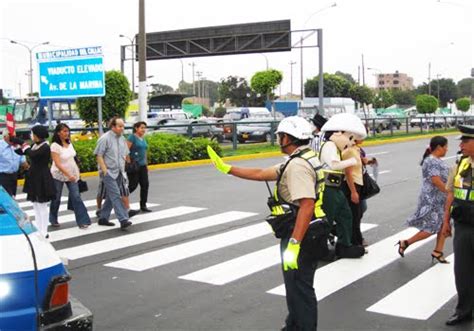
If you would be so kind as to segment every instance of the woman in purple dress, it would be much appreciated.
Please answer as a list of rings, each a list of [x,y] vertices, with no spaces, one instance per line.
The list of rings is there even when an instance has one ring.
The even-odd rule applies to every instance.
[[[412,244],[416,242],[427,238],[434,234],[437,234],[436,245],[431,255],[433,261],[435,259],[441,263],[449,263],[444,257],[443,250],[445,241],[445,237],[441,234],[446,196],[447,191],[445,187],[449,171],[447,164],[441,158],[446,155],[448,148],[448,142],[446,138],[441,136],[436,136],[431,139],[430,144],[425,153],[421,162],[423,179],[421,192],[418,199],[418,204],[415,213],[408,218],[407,225],[416,228],[420,231],[410,238],[398,241],[398,252],[402,258],[406,249]]]

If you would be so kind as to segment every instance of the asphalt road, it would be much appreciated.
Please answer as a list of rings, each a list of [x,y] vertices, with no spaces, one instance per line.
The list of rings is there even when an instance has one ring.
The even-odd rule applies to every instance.
[[[151,185],[148,203],[154,203],[153,212],[132,217],[134,224],[127,232],[94,224],[86,231],[77,229],[69,212],[63,212],[59,229],[51,232],[51,240],[61,256],[69,258],[69,269],[72,275],[71,292],[93,311],[95,330],[277,330],[282,326],[286,313],[282,276],[278,262],[278,243],[263,220],[267,213],[266,201],[268,193],[264,183],[247,181],[220,174],[210,165],[150,172]],[[432,264],[430,254],[435,241],[426,241],[423,245],[409,248],[404,259],[399,257],[394,244],[415,231],[404,226],[405,219],[415,210],[422,171],[418,164],[429,140],[420,140],[366,148],[367,152],[377,157],[380,164],[379,182],[383,192],[369,201],[369,208],[363,220],[365,231],[364,236],[371,246],[367,255],[357,260],[339,260],[329,264],[321,263],[316,274],[316,294],[319,300],[319,330],[452,330],[443,324],[456,305],[451,265]],[[94,210],[97,179],[88,178],[90,191],[83,195],[92,215]],[[264,167],[281,162],[281,158],[233,162],[239,166]],[[453,164],[458,144],[452,136],[446,162]],[[447,257],[452,253],[452,240],[448,240],[445,249]],[[471,323],[455,330],[472,330]],[[137,203],[139,195],[135,191],[131,200]]]

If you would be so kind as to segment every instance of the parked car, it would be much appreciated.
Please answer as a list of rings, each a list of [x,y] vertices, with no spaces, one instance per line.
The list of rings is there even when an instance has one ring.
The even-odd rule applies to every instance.
[[[189,137],[189,127],[192,126],[192,137],[204,137],[221,142],[224,140],[223,129],[216,126],[216,122],[208,120],[181,120],[170,118],[165,119],[161,119],[157,124],[157,128],[154,132],[168,133],[181,135]]]
[[[261,121],[245,119],[237,122],[245,122],[242,124],[237,124],[237,138],[239,143],[244,143],[248,141],[271,142],[271,123],[262,123]]]
[[[423,127],[437,128],[442,128],[446,125],[450,126],[449,125],[449,121],[447,122],[445,121],[445,117],[433,115],[431,114],[419,114],[411,118],[410,123],[410,127],[414,128],[415,127],[419,127],[423,124]]]
[[[0,186],[0,316],[0,330],[92,330],[93,324],[93,314],[76,299],[69,294],[69,285],[71,277],[52,245],[41,235],[28,219],[27,215],[22,211],[14,199]]]

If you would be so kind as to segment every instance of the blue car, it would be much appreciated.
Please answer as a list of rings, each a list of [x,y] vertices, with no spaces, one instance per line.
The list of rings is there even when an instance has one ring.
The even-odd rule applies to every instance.
[[[69,282],[71,278],[52,245],[38,233],[37,229],[32,225],[27,216],[20,208],[14,199],[0,186],[0,330],[92,330],[93,317],[90,311],[77,300],[69,295]]]

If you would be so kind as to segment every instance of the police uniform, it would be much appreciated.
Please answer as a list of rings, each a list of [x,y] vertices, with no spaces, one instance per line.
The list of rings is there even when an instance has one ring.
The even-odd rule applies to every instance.
[[[305,244],[309,239],[312,225],[326,223],[322,209],[322,197],[324,186],[324,175],[321,170],[317,170],[320,164],[316,154],[307,146],[300,146],[291,154],[289,159],[286,163],[276,166],[278,177],[275,193],[275,199],[280,203],[287,203],[295,209],[293,222],[295,221],[298,205],[298,200],[305,198],[316,199],[313,221],[307,231],[301,245],[301,252],[298,259],[298,269],[283,270],[283,274],[286,292],[286,300],[289,313],[286,319],[286,326],[283,330],[317,330],[317,302],[313,283],[318,261],[316,255],[320,253],[324,256],[327,252],[316,251],[320,249]],[[281,252],[282,256],[288,245],[292,232],[292,227],[281,236]],[[327,248],[327,238],[318,242]]]
[[[453,242],[454,254],[454,270],[456,287],[458,295],[458,301],[455,313],[446,323],[449,325],[453,325],[465,320],[471,320],[474,307],[474,160],[472,156],[464,156],[454,168],[449,177],[447,183],[447,187],[448,191],[452,192],[454,199],[451,208],[451,216],[454,221],[454,227],[455,229]],[[469,139],[474,142],[474,126],[460,126],[459,129],[462,134],[462,139]]]

